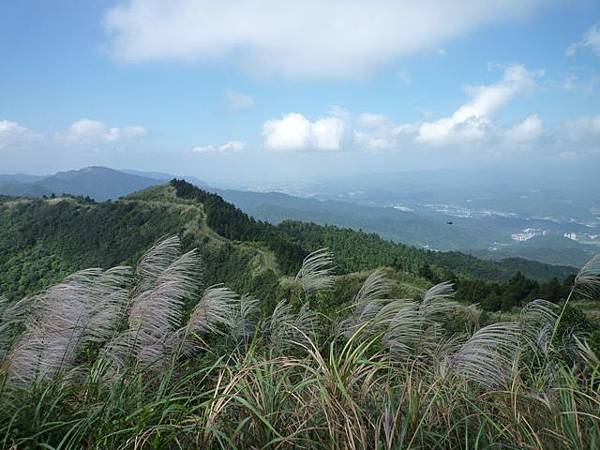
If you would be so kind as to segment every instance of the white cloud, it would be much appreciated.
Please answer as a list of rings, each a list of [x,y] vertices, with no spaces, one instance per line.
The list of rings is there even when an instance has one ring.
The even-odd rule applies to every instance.
[[[366,116],[372,116],[370,121],[365,122],[363,113],[357,123],[357,127],[354,131],[353,136],[353,143],[355,148],[363,150],[377,151],[382,150],[398,149],[412,144],[418,126],[414,124],[393,124],[392,121],[382,116],[370,114]],[[372,121],[379,117],[377,122]]]
[[[267,120],[263,125],[262,133],[265,139],[264,145],[266,149],[280,151],[336,151],[342,149],[347,131],[345,119],[336,114],[311,122],[304,116],[298,113],[290,113],[279,119]]]
[[[562,135],[572,142],[576,142],[588,146],[592,146],[596,148],[600,148],[600,115],[581,117],[577,119],[568,121],[564,124]]]
[[[364,113],[359,115],[357,123],[360,126],[367,128],[380,128],[389,126],[391,123],[391,121],[383,115],[379,114],[371,113]]]
[[[71,124],[66,132],[57,134],[57,140],[64,143],[79,144],[90,144],[115,143],[144,136],[148,133],[144,127],[140,126],[109,127],[104,123],[100,121],[83,118],[76,121]]]
[[[542,121],[537,114],[533,114],[518,124],[505,131],[505,136],[508,143],[522,143],[534,141],[542,136],[544,130]]]
[[[0,136],[5,136],[11,134],[24,132],[27,129],[16,122],[5,120],[0,120]]]
[[[290,113],[279,119],[269,120],[263,124],[264,148],[271,150],[337,150],[346,149],[374,151],[412,149],[431,147],[451,147],[478,150],[484,142],[489,151],[505,151],[512,146],[524,149],[544,135],[544,128],[541,118],[535,113],[522,121],[507,128],[495,124],[495,117],[516,96],[530,91],[536,87],[536,78],[542,73],[529,71],[520,65],[505,66],[502,79],[494,84],[467,87],[467,91],[471,97],[469,101],[458,108],[451,116],[432,121],[405,123],[395,123],[383,115],[375,113],[363,113],[353,118],[350,113],[338,107],[330,116],[312,122],[300,113]]]
[[[592,51],[596,56],[600,57],[600,23],[597,23],[588,30],[583,36],[582,40],[569,46],[566,51],[566,56],[573,56],[579,52],[583,50],[588,49]]]
[[[199,146],[194,147],[190,150],[194,153],[219,153],[238,152],[244,150],[246,146],[245,142],[237,141],[229,141],[222,145],[218,146],[209,145]]]
[[[255,106],[255,101],[251,96],[237,92],[229,89],[226,93],[226,97],[229,109],[234,110],[246,109],[251,108]]]
[[[577,71],[572,71],[566,74],[563,79],[562,86],[567,92],[579,92],[585,94],[591,94],[595,93],[600,85],[600,73],[593,70],[587,70],[581,68]]]
[[[503,79],[496,84],[468,87],[467,91],[473,99],[463,105],[450,116],[431,122],[424,122],[419,128],[417,140],[423,143],[433,145],[444,145],[451,144],[481,142],[491,137],[494,132],[494,126],[492,120],[497,113],[513,99],[516,95],[530,90],[536,86],[536,78],[541,72],[532,72],[520,65],[505,66]]]
[[[24,126],[16,122],[7,120],[0,120],[0,150],[7,148],[20,146],[26,142],[40,136]]]
[[[105,12],[104,21],[112,54],[121,61],[138,62],[162,60],[219,62],[232,60],[252,72],[271,73],[291,78],[357,78],[400,57],[422,51],[435,51],[448,41],[485,25],[524,17],[547,2],[540,0],[461,0],[423,0],[419,2],[390,0],[305,0],[301,2],[283,2],[279,0],[251,0],[232,2],[220,0],[126,0]]]
[[[240,141],[230,141],[220,147],[219,146],[219,151],[223,152],[232,151],[240,151],[244,149],[246,144]]]

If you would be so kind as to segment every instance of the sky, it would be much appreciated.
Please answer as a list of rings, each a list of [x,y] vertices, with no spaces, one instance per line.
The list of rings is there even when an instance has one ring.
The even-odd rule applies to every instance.
[[[0,173],[45,173],[94,165],[191,175],[215,182],[275,181],[421,169],[496,167],[573,168],[600,165],[600,2],[585,0],[367,0],[120,0],[53,1],[15,0],[0,4]]]

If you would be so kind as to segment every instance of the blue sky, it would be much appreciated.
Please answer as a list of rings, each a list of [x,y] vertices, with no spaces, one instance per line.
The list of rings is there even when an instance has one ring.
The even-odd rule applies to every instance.
[[[468,167],[480,164],[587,164],[600,162],[600,3],[591,1],[489,0],[426,1],[348,0],[289,2],[266,0],[227,1],[223,0],[41,1],[5,1],[0,10],[0,172],[44,173],[90,165],[167,171],[221,181],[278,179],[438,167]]]

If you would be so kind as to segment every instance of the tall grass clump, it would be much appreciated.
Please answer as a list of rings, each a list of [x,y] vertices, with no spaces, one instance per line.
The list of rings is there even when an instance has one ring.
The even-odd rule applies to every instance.
[[[0,298],[0,402],[0,448],[94,448],[98,449],[167,448],[450,449],[585,449],[600,448],[600,359],[586,338],[571,327],[565,313],[576,296],[599,299],[599,258],[592,259],[577,275],[571,293],[562,306],[538,299],[525,306],[514,320],[481,326],[478,308],[455,301],[451,283],[439,283],[415,298],[393,298],[395,283],[383,270],[374,270],[334,319],[310,309],[311,300],[321,292],[333,292],[333,255],[324,248],[308,256],[294,281],[301,291],[300,306],[283,298],[267,315],[261,312],[260,299],[235,293],[223,285],[205,286],[202,261],[195,250],[184,254],[177,236],[160,241],[142,257],[135,268],[91,269],[80,271],[42,293],[12,304]],[[462,328],[454,322],[463,316]]]

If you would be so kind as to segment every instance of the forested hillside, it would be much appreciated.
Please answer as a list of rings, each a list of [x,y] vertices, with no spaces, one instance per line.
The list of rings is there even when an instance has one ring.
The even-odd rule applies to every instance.
[[[67,197],[43,199],[23,199],[5,198],[0,201],[0,281],[4,295],[11,300],[36,292],[72,272],[85,267],[108,267],[120,264],[131,264],[155,241],[166,235],[180,234],[184,249],[198,247],[203,257],[208,282],[224,282],[235,289],[260,296],[266,303],[275,301],[279,279],[298,270],[303,259],[311,250],[328,246],[336,255],[336,271],[338,275],[350,274],[381,267],[388,267],[400,274],[433,283],[443,280],[451,280],[457,284],[458,297],[470,302],[480,302],[489,310],[508,309],[545,293],[550,300],[559,300],[569,288],[572,269],[547,265],[519,259],[492,262],[455,252],[433,252],[386,241],[378,236],[348,229],[297,222],[285,222],[277,226],[253,219],[215,194],[201,190],[184,181],[174,180],[168,185],[152,187],[118,201],[98,203],[81,197]]]

